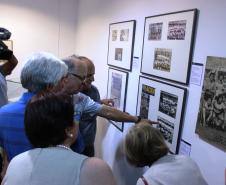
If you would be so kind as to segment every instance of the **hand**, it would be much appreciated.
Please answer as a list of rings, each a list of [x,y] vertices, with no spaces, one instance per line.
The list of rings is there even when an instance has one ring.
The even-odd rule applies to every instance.
[[[106,106],[114,107],[114,99],[102,99],[101,102],[101,104],[108,105]]]
[[[141,123],[140,122],[149,124],[153,125],[156,124],[160,124],[158,122],[149,120],[150,119],[141,119],[141,121],[137,124]]]

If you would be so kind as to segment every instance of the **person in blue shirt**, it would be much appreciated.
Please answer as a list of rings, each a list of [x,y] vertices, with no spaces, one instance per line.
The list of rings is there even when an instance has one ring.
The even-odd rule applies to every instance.
[[[28,91],[23,94],[19,100],[13,103],[10,103],[0,108],[0,145],[3,149],[9,162],[14,156],[19,154],[32,148],[30,143],[25,135],[24,128],[24,114],[25,108],[30,99],[37,93],[50,87],[55,86],[61,82],[66,80],[68,72],[68,67],[59,59],[53,55],[49,53],[39,52],[35,53],[29,57],[21,72],[21,82],[23,87],[28,90]],[[79,153],[83,151],[84,147],[83,140],[80,141],[81,136],[79,135],[76,141],[77,144],[72,145],[73,150]],[[5,160],[5,164],[7,163]]]
[[[81,93],[86,87],[89,76],[88,77],[89,71],[87,74],[87,63],[85,62],[79,56],[73,55],[69,57],[62,60],[67,64],[68,68],[68,77],[66,82],[64,85],[63,89],[65,93],[70,94],[74,96],[74,104],[77,116],[80,120],[79,127],[82,128],[82,135],[86,146],[89,145],[89,141],[94,142],[93,131],[92,127],[87,127],[87,124],[95,124],[95,121],[90,121],[90,123],[86,120],[85,122],[83,117],[95,119],[97,115],[98,116],[109,119],[110,120],[124,122],[132,122],[137,123],[141,121],[151,124],[154,123],[147,119],[142,119],[138,116],[134,116],[116,109],[116,108],[102,104],[95,99],[95,101],[90,98],[91,97],[84,95],[86,94]],[[89,152],[85,153],[82,153],[88,156],[93,156],[93,151]],[[92,136],[89,138],[85,138],[91,133],[92,131]],[[85,133],[83,128],[86,128]]]

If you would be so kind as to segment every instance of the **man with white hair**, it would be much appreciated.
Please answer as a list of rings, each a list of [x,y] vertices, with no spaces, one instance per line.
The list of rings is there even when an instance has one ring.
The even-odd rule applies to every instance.
[[[49,87],[57,84],[63,77],[67,75],[68,69],[66,65],[62,61],[56,57],[48,53],[41,52],[39,53],[34,53],[27,61],[21,72],[21,82],[23,87],[29,91],[24,93],[18,101],[10,103],[0,108],[0,145],[6,153],[9,161],[16,155],[32,148],[30,143],[25,135],[24,130],[24,113],[26,105],[33,95]]]

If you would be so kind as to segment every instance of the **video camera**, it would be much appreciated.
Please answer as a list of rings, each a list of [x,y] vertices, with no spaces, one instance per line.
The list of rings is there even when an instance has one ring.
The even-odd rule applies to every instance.
[[[8,40],[11,36],[11,31],[10,33],[7,29],[3,28],[0,27],[0,60],[9,60],[13,54],[13,51],[9,50],[5,43],[4,44],[3,40]]]

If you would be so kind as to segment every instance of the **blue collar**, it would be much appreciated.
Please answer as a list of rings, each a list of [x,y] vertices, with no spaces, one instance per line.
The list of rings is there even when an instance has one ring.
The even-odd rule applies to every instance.
[[[30,92],[27,92],[23,93],[23,94],[20,99],[19,101],[22,101],[26,103],[36,94],[31,92]]]

